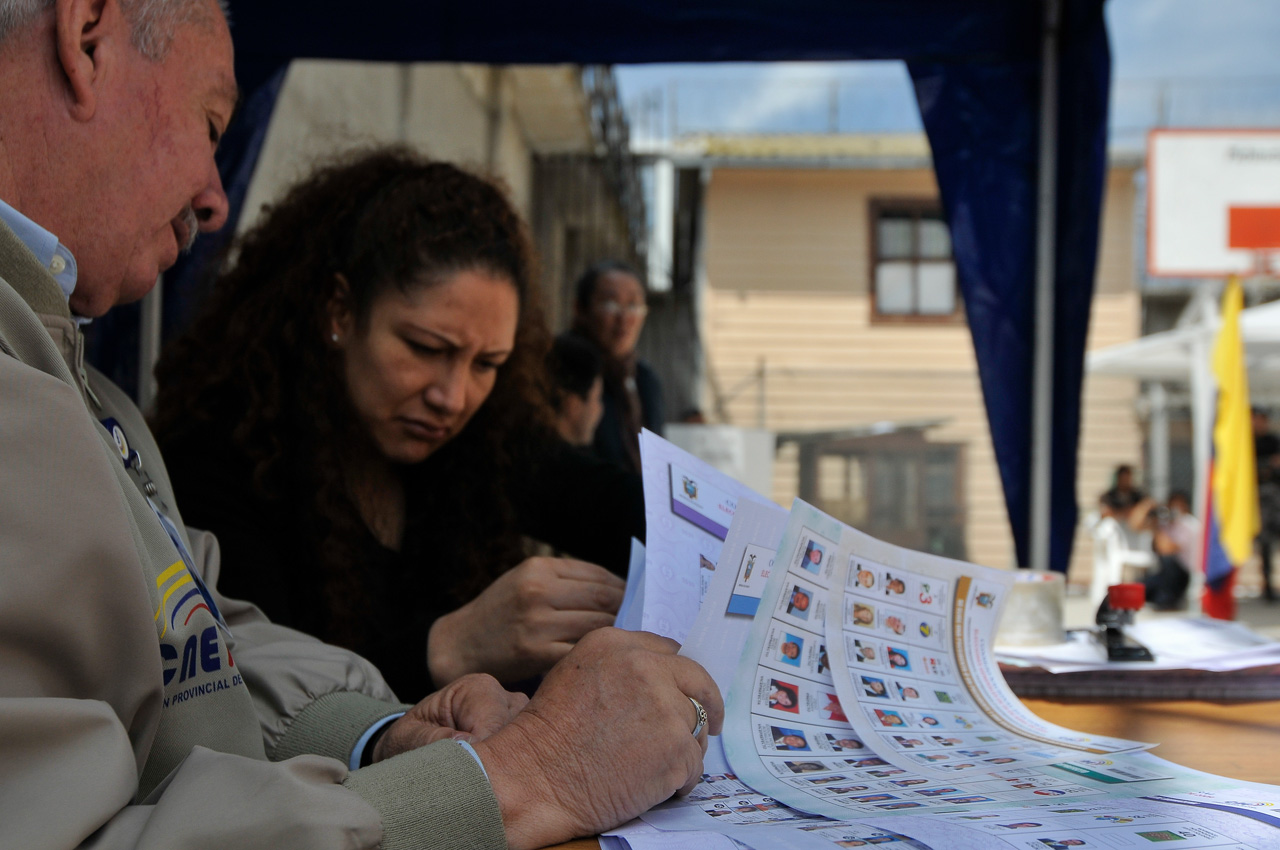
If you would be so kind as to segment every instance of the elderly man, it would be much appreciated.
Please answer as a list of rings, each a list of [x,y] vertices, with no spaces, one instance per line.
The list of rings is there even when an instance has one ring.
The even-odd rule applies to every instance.
[[[353,655],[268,623],[255,608],[217,594],[218,548],[212,535],[184,528],[160,457],[137,409],[114,386],[84,366],[78,321],[142,296],[197,233],[221,227],[228,209],[212,156],[236,102],[230,35],[214,0],[0,0],[0,466],[0,844],[17,847],[376,847],[537,847],[615,825],[692,783],[699,774],[706,727],[720,724],[721,702],[708,675],[661,637],[602,630],[581,641],[528,704],[486,677],[468,676],[414,706],[398,706],[374,668]]]

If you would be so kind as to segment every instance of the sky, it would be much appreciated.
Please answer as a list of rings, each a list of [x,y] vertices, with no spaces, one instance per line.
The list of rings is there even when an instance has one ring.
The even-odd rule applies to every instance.
[[[1280,3],[1275,0],[1108,0],[1106,11],[1113,55],[1112,127],[1114,144],[1139,144],[1147,128],[1163,119],[1163,124],[1183,126],[1280,126]],[[842,63],[739,63],[688,65],[616,66],[620,93],[637,137],[670,135],[674,118],[676,135],[691,132],[877,132],[917,131],[921,128],[905,67],[897,62]]]

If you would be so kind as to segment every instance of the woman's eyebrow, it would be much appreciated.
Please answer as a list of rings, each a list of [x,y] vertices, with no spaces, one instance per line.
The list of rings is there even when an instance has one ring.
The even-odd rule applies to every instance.
[[[460,347],[460,344],[454,339],[445,333],[410,322],[406,322],[404,328],[413,333],[428,336],[454,347]]]

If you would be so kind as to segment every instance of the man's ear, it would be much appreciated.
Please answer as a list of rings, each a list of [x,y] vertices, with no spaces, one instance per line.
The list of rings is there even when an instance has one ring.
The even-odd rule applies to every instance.
[[[129,27],[117,0],[55,0],[55,33],[58,62],[64,73],[68,88],[68,100],[73,117],[83,122],[92,119],[95,113],[106,55],[99,49],[107,38],[115,36],[114,43],[128,44]]]

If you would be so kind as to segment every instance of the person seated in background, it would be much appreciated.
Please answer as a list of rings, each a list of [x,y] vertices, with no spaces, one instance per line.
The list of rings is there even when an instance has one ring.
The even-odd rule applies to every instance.
[[[1090,596],[1092,605],[1100,605],[1107,595],[1107,588],[1112,584],[1138,579],[1130,575],[1136,571],[1145,576],[1157,567],[1150,530],[1132,526],[1129,520],[1133,510],[1131,472],[1128,467],[1121,467],[1113,480],[1121,487],[1113,487],[1099,495],[1097,512],[1086,518],[1084,522],[1094,538],[1092,574],[1090,580]]]
[[[1112,486],[1100,496],[1100,505],[1103,511],[1103,516],[1111,516],[1125,524],[1134,506],[1145,498],[1145,494],[1133,486],[1133,467],[1127,464],[1121,464],[1116,467],[1113,475]]]
[[[549,411],[544,366],[549,336],[542,322],[526,227],[499,188],[454,166],[391,147],[347,156],[296,184],[240,241],[236,264],[221,276],[191,329],[165,349],[156,370],[159,389],[153,423],[187,521],[217,533],[225,556],[221,582],[226,593],[253,601],[271,618],[368,656],[402,697],[418,697],[469,672],[486,672],[511,685],[543,674],[590,630],[612,624],[625,584],[600,563],[625,575],[630,537],[643,535],[643,500],[639,478],[574,451],[556,438]],[[525,557],[524,535],[582,559]]]
[[[594,452],[603,459],[638,473],[641,467],[638,435],[644,427],[661,436],[664,420],[661,385],[654,370],[637,356],[636,349],[648,310],[645,288],[637,271],[625,263],[609,259],[586,270],[576,283],[572,332],[588,340],[600,350],[604,364],[603,413],[592,443]]]
[[[220,554],[216,537],[186,525],[160,453],[137,405],[83,361],[82,321],[143,297],[197,235],[223,226],[230,208],[213,157],[238,99],[231,37],[223,8],[213,0],[11,0],[0,6],[0,317],[0,776],[0,845],[22,848],[181,848],[401,850],[424,847],[526,850],[608,830],[698,781],[708,733],[719,733],[723,707],[714,681],[672,641],[650,634],[604,629],[585,635],[527,703],[486,676],[465,676],[415,705],[399,704],[375,668],[359,656],[268,621],[257,608],[219,593]],[[309,543],[277,526],[286,547]],[[266,313],[243,322],[291,319]]]
[[[603,412],[603,365],[598,350],[592,345],[576,335],[565,333],[556,337],[548,361],[552,384],[552,401],[555,412],[557,431],[565,442],[578,447],[590,447]]]
[[[1147,602],[1157,610],[1167,611],[1176,610],[1184,606],[1191,573],[1198,561],[1196,553],[1199,544],[1200,524],[1190,511],[1190,499],[1185,491],[1175,490],[1170,494],[1165,506],[1159,506],[1154,499],[1145,498],[1135,505],[1129,517],[1129,524],[1133,530],[1150,532],[1157,565],[1143,577]]]

